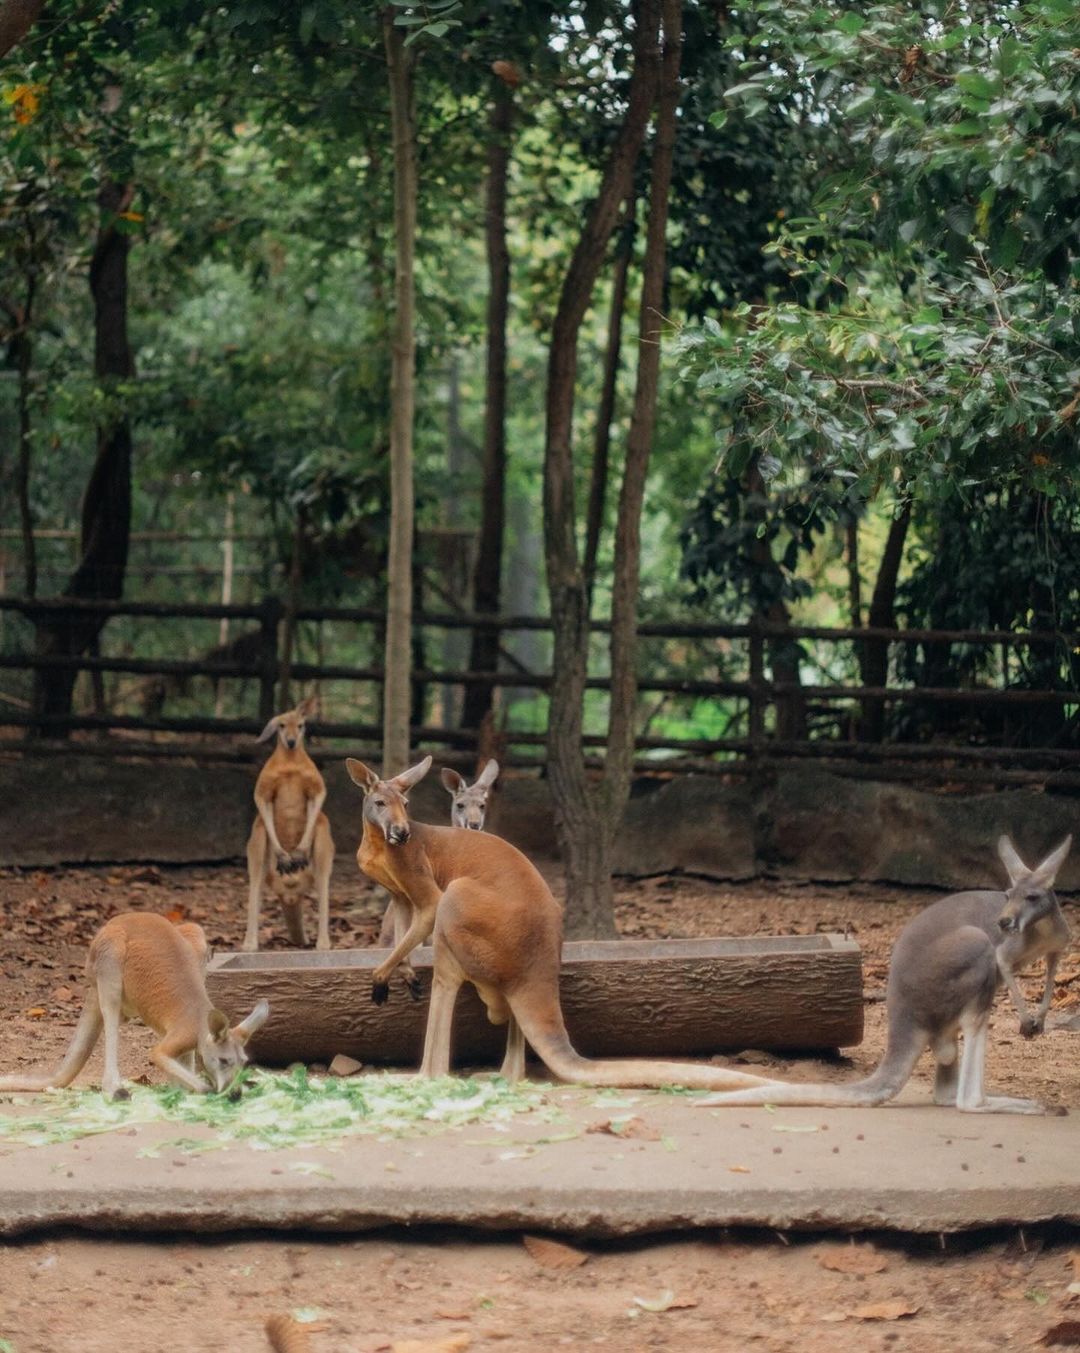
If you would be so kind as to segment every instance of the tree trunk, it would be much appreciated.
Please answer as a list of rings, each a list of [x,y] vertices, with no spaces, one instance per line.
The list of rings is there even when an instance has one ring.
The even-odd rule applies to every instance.
[[[776,696],[776,735],[782,741],[803,740],[807,735],[805,700],[801,691],[800,653],[797,642],[782,635],[769,638],[767,648],[772,678],[775,682],[794,688]],[[762,575],[775,575],[777,596],[756,614],[774,625],[790,626],[790,615],[787,605],[779,594],[780,571],[768,541],[763,537],[754,539],[750,555]],[[750,466],[747,478],[747,491],[765,504],[766,488],[755,459]]]
[[[413,63],[410,51],[404,47],[404,31],[394,23],[395,10],[383,11],[383,28],[389,80],[394,163],[395,295],[392,344],[390,456],[391,509],[387,585],[387,618],[383,720],[383,774],[396,774],[408,765],[410,746],[412,589],[412,565],[414,522],[413,453],[415,349],[414,312],[415,296],[414,265],[417,201],[417,181],[414,118]]]
[[[848,579],[849,611],[849,622],[852,628],[860,628],[862,624],[861,582],[858,525],[858,517],[852,516],[848,521],[845,528],[846,560]]]
[[[81,558],[62,595],[76,598],[117,599],[122,595],[128,552],[131,509],[131,427],[127,414],[120,414],[98,429],[96,457],[83,502],[81,528]],[[130,206],[133,186],[107,177],[98,195],[103,218],[89,268],[95,320],[95,374],[107,396],[115,395],[115,385],[134,377],[134,363],[127,332],[129,239],[117,226],[117,217]],[[38,623],[38,651],[44,655],[77,656],[90,649],[105,623],[101,616],[88,615],[43,620]],[[35,675],[35,711],[46,716],[69,715],[76,671],[43,669]]]
[[[637,9],[632,72],[629,82],[627,110],[563,282],[553,326],[549,354],[546,406],[543,502],[545,549],[554,643],[547,749],[557,828],[566,871],[569,933],[613,934],[611,881],[604,841],[604,818],[597,794],[590,792],[583,759],[583,709],[589,636],[588,599],[578,550],[572,443],[578,336],[622,201],[626,200],[649,120],[657,78],[659,0],[642,0]]]
[[[296,511],[282,630],[282,640],[278,684],[279,688],[278,703],[280,710],[292,708],[291,677],[295,654],[297,629],[297,615],[302,587],[304,536],[304,509],[298,506]]]
[[[44,0],[5,0],[0,6],[0,60],[19,43],[37,20],[44,5]]]
[[[868,625],[872,628],[895,628],[895,598],[905,542],[911,518],[911,504],[909,500],[891,523],[879,566],[868,614]],[[887,682],[889,645],[887,641],[864,639],[860,651],[861,684],[876,687],[884,686]],[[862,703],[862,712],[858,732],[860,741],[879,742],[883,739],[885,707],[881,700],[865,699]]]
[[[18,503],[24,562],[24,595],[33,599],[37,589],[36,545],[33,530],[33,518],[30,500],[30,474],[32,449],[31,428],[31,396],[33,349],[32,327],[36,285],[36,263],[33,257],[33,237],[31,233],[31,256],[28,263],[26,291],[21,315],[17,317],[18,329],[15,341],[18,377],[18,456],[16,472],[16,494]]]
[[[624,207],[623,227],[615,261],[600,402],[597,415],[586,522],[586,528],[583,566],[590,613],[591,609],[600,536],[602,531],[609,474],[611,427],[614,418],[618,375],[620,364],[622,327],[630,263],[633,251],[635,201],[632,193]]]
[[[680,88],[679,77],[682,39],[682,0],[662,0],[663,50],[657,101],[656,129],[651,164],[648,220],[643,268],[639,326],[639,347],[633,409],[615,531],[611,638],[611,696],[604,784],[607,850],[613,849],[629,795],[635,744],[637,701],[637,623],[640,583],[640,523],[648,468],[655,431],[659,380],[663,299],[667,254],[667,223]]]
[[[500,609],[506,485],[506,370],[510,264],[506,233],[507,188],[514,106],[512,92],[503,82],[497,80],[489,116],[485,221],[488,270],[486,388],[481,519],[479,546],[473,580],[474,607],[479,614],[497,614]],[[476,630],[472,637],[470,670],[487,672],[497,670],[500,635],[495,631]],[[479,728],[492,705],[493,687],[478,684],[465,689],[463,723],[466,728]]]

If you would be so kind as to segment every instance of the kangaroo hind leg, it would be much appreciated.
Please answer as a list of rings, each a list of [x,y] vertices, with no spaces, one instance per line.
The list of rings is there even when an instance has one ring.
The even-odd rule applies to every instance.
[[[985,1056],[989,1022],[989,1010],[964,1023],[964,1041],[959,1072],[956,1107],[965,1112],[989,1112],[1039,1114],[1045,1111],[1042,1105],[1033,1100],[1003,1096],[986,1096],[984,1090]]]
[[[102,1091],[107,1098],[117,1100],[129,1098],[129,1092],[123,1087],[119,1066],[119,1029],[122,1021],[123,991],[122,967],[116,955],[106,948],[97,957],[94,974],[101,1017],[104,1029],[104,1064]]]

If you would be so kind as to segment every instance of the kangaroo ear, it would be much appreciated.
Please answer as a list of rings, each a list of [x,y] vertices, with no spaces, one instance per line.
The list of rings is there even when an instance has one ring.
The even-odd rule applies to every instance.
[[[372,789],[379,779],[378,775],[365,764],[354,758],[346,758],[345,764],[347,772],[354,783],[366,794]]]
[[[1002,835],[999,839],[997,847],[999,856],[1009,876],[1010,884],[1014,886],[1021,878],[1025,877],[1031,872],[1019,856],[1008,835]]]
[[[263,742],[269,739],[276,733],[278,726],[277,720],[278,716],[274,716],[266,725],[257,739],[257,742]]]
[[[221,1011],[217,1009],[212,1009],[208,1017],[208,1024],[211,1037],[217,1042],[221,1042],[228,1032],[229,1026],[228,1017]]]
[[[233,1035],[242,1043],[246,1043],[249,1039],[268,1019],[270,1012],[269,1003],[264,999],[259,1001],[250,1014],[234,1028]]]
[[[1071,846],[1072,838],[1071,834],[1034,869],[1033,875],[1043,887],[1051,888],[1057,875],[1069,852]]]
[[[493,785],[498,776],[500,768],[498,762],[494,759],[489,759],[483,768],[477,780],[476,784],[485,788]]]
[[[313,694],[304,698],[296,708],[295,713],[301,717],[313,717],[318,711],[319,703],[317,695]]]
[[[432,765],[432,758],[429,754],[420,762],[393,778],[392,783],[401,790],[407,790],[424,778]]]
[[[466,783],[463,777],[456,771],[448,767],[442,767],[440,775],[441,783],[449,793],[454,794],[465,788]]]

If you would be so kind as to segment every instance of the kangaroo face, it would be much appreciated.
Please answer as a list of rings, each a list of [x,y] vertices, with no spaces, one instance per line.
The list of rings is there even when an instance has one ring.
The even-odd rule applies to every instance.
[[[257,740],[261,742],[268,740],[276,734],[281,745],[290,751],[303,744],[307,718],[315,711],[316,701],[310,697],[304,700],[294,709],[275,716],[268,722]]]
[[[200,1059],[215,1092],[220,1093],[227,1088],[235,1075],[248,1061],[247,1043],[252,1034],[264,1024],[269,1015],[269,1004],[264,1000],[259,1002],[249,1016],[234,1028],[230,1028],[227,1017],[220,1010],[212,1010],[209,1015],[207,1029],[199,1040],[198,1050]]]
[[[999,853],[1010,879],[1010,887],[1006,894],[1006,903],[998,922],[1001,929],[1008,933],[1021,933],[1058,910],[1058,903],[1053,887],[1056,876],[1068,853],[1071,843],[1071,835],[1033,870],[1025,865],[1007,837],[1002,837],[998,844]]]
[[[415,766],[395,777],[385,780],[364,764],[352,758],[346,759],[346,767],[350,777],[364,792],[362,816],[364,822],[372,826],[381,833],[388,844],[394,846],[406,844],[412,835],[409,819],[407,791],[426,774],[431,764],[430,755]]]
[[[449,768],[443,768],[441,775],[442,784],[452,796],[451,821],[453,826],[462,829],[480,831],[484,827],[490,791],[499,771],[498,762],[489,759],[475,783],[470,786],[459,773]]]

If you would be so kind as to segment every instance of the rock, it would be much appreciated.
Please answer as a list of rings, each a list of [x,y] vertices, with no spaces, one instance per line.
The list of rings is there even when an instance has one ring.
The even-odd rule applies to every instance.
[[[361,1062],[345,1054],[340,1053],[335,1055],[329,1066],[329,1073],[334,1076],[341,1077],[353,1076],[362,1070]]]

